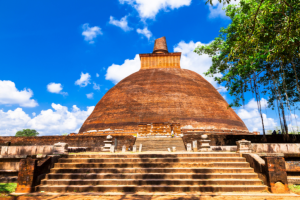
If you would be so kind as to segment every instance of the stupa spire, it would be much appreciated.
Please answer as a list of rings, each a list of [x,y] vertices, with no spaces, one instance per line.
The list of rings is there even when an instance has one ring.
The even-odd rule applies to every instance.
[[[169,53],[168,50],[166,41],[166,37],[164,35],[163,37],[156,39],[154,45],[153,53]]]

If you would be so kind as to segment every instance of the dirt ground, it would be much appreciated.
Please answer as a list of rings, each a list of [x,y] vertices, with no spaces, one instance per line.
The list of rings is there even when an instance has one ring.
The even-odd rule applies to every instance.
[[[97,199],[106,200],[299,200],[300,198],[299,196],[264,196],[266,197],[261,196],[257,197],[253,196],[204,196],[199,195],[191,196],[158,196],[154,195],[150,196],[134,196],[130,195],[114,196],[107,196],[109,195],[101,196],[66,196],[60,195],[58,196],[6,196],[0,197],[1,200],[56,200],[99,200]]]

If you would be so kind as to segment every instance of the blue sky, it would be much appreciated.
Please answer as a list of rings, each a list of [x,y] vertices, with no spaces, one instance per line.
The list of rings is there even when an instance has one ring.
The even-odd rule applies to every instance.
[[[14,135],[16,131],[26,128],[34,128],[42,135],[58,135],[77,131],[103,95],[119,81],[139,69],[139,59],[137,54],[152,52],[154,39],[166,36],[169,52],[178,51],[182,52],[181,64],[182,68],[190,69],[202,75],[211,64],[211,59],[206,56],[198,56],[192,52],[197,43],[207,44],[217,37],[219,29],[228,25],[230,21],[225,15],[221,4],[216,3],[214,7],[207,5],[202,0],[150,0],[70,1],[20,1],[0,1],[0,70],[0,135]],[[253,98],[249,93],[245,108],[236,108],[236,112],[241,116],[250,131],[262,129]],[[265,109],[267,128],[272,129],[278,125],[276,113],[269,109]],[[229,103],[232,99],[223,87],[216,84],[210,76],[205,78],[214,85]]]

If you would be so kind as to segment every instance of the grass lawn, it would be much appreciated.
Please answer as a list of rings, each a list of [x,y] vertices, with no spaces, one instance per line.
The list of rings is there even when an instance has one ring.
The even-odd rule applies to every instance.
[[[289,185],[289,188],[291,192],[298,194],[300,194],[300,185]]]
[[[17,186],[17,183],[0,183],[0,193],[9,193],[14,192]]]

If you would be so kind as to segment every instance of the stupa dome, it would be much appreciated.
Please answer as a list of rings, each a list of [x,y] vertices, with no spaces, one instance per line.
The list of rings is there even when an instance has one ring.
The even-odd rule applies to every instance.
[[[241,131],[249,131],[244,123],[217,90],[207,81],[200,75],[190,70],[180,68],[180,59],[181,53],[167,53],[168,51],[163,49],[163,53],[140,54],[141,62],[141,69],[137,72],[132,74],[121,81],[108,91],[97,104],[94,110],[81,127],[79,133],[86,132],[92,130],[101,130],[108,129],[112,130],[123,129],[138,129],[138,125],[155,123],[168,124],[180,124],[180,128],[201,129],[231,129]],[[156,48],[160,50],[163,48]]]

